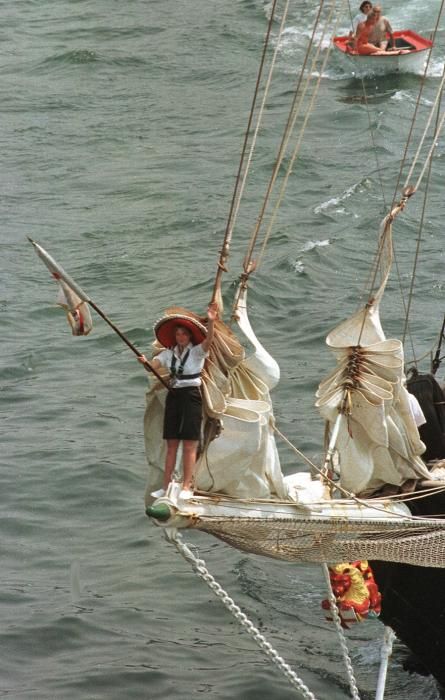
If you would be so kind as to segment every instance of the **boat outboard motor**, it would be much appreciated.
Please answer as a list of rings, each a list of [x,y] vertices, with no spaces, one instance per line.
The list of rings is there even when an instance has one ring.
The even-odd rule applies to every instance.
[[[417,398],[425,417],[426,423],[418,428],[421,439],[426,444],[426,450],[422,457],[426,462],[433,460],[445,458],[445,395],[437,381],[432,374],[419,374],[414,367],[409,370],[407,381],[407,390]]]

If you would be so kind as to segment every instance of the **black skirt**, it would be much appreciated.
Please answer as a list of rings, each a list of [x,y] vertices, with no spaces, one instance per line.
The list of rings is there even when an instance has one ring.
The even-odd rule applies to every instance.
[[[188,387],[171,389],[167,394],[164,418],[163,439],[195,440],[199,440],[201,432],[202,412],[202,401],[200,387]]]

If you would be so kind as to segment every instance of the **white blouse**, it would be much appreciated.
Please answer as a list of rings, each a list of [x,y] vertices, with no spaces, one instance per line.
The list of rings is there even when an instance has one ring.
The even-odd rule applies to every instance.
[[[183,358],[187,351],[191,350],[183,367],[183,374],[188,375],[200,373],[204,366],[205,360],[209,353],[203,350],[202,344],[196,345],[189,343],[184,349],[181,356],[178,345],[173,349],[164,349],[156,358],[164,368],[170,369],[172,362],[173,352],[176,358],[176,370],[181,365],[181,357]],[[192,379],[180,379],[178,375],[170,381],[173,388],[181,388],[201,385],[201,378],[197,377]]]

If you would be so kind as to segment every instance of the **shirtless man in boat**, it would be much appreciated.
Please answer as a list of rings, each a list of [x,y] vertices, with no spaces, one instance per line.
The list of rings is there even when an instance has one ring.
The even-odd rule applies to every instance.
[[[381,10],[376,13],[376,8],[374,7],[369,13],[365,22],[360,23],[358,26],[356,36],[356,50],[359,55],[398,55],[409,52],[409,49],[391,50],[380,48],[371,42],[370,37],[372,31],[381,15]]]
[[[381,6],[377,5],[373,9],[373,13],[376,18],[376,21],[369,34],[369,42],[382,49],[388,49],[388,45],[390,44],[390,48],[395,48],[395,40],[392,28],[387,18],[383,15]],[[389,35],[389,41],[387,40]]]

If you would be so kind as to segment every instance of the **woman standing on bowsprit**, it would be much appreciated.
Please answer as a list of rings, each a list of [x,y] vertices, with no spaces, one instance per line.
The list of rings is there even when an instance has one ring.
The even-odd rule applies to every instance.
[[[163,367],[170,370],[169,390],[167,394],[164,418],[163,437],[167,443],[163,488],[151,494],[154,498],[163,496],[170,482],[174,471],[179,443],[183,442],[183,484],[180,496],[185,499],[193,495],[192,487],[193,475],[200,436],[202,419],[201,374],[214,333],[214,322],[217,317],[217,304],[210,304],[207,313],[208,321],[207,328],[193,317],[179,314],[167,315],[155,324],[154,329],[157,340],[166,348],[150,362],[155,371]],[[143,354],[138,360],[143,363],[147,363],[147,358]]]

